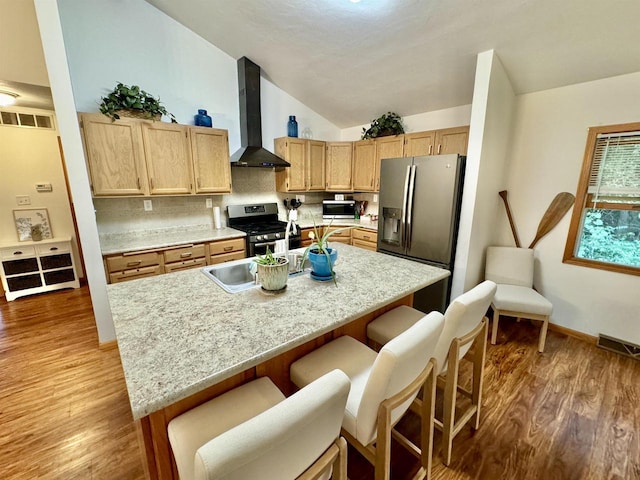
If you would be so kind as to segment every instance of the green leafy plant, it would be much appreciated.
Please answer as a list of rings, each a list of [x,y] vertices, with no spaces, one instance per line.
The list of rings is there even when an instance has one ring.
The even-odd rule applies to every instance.
[[[266,249],[265,255],[257,255],[253,261],[260,265],[280,265],[286,263],[287,259],[283,257],[277,257],[270,251],[268,245]]]
[[[369,129],[363,128],[362,139],[366,139],[392,135],[403,134],[405,130],[402,122],[402,118],[397,114],[393,112],[389,112],[384,114],[378,118],[373,120]]]
[[[173,114],[167,111],[165,107],[160,103],[160,99],[152,96],[137,86],[128,86],[119,82],[111,93],[104,97],[101,97],[100,112],[109,117],[114,121],[121,118],[117,111],[124,110],[129,110],[138,111],[142,117],[154,120],[159,115],[164,115],[170,117],[172,123],[177,123]]]
[[[324,254],[327,260],[333,281],[337,285],[333,268],[333,264],[330,255],[328,240],[331,235],[354,228],[350,226],[333,230],[330,229],[332,222],[332,220],[325,229],[323,235],[320,235],[317,225],[314,223],[313,231],[309,233],[309,238],[313,241],[305,250],[302,257],[302,266],[304,264],[309,252],[320,254]]]

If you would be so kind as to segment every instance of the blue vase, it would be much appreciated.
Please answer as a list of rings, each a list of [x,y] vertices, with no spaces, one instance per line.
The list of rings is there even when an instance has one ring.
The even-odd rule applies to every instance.
[[[314,253],[314,251],[309,251],[308,255],[312,268],[312,274],[321,278],[331,278],[331,267],[334,265],[338,255],[338,251],[331,248],[327,248],[331,262],[331,264],[328,263],[327,256],[323,253]]]
[[[290,117],[289,115],[289,120],[287,126],[287,132],[288,137],[298,137],[298,125],[295,116],[291,115]]]
[[[212,119],[208,114],[207,116],[207,111],[203,109],[199,109],[198,114],[194,116],[196,126],[211,127],[212,127]]]

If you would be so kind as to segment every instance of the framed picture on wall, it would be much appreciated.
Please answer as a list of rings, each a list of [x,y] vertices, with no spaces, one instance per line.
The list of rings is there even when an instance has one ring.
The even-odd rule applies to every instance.
[[[38,208],[36,209],[27,209],[13,210],[14,218],[19,241],[35,241],[53,238],[50,222],[49,221],[48,212],[46,208]]]

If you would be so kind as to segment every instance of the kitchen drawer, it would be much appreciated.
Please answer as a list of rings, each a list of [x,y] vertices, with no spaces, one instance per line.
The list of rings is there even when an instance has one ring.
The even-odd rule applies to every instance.
[[[157,252],[145,252],[147,253],[129,254],[125,254],[106,258],[108,272],[111,273],[135,268],[138,269],[142,267],[153,266],[158,266],[161,262],[161,255]]]
[[[301,241],[303,242],[306,240],[312,241],[311,240],[309,236],[309,233],[313,232],[315,230],[312,228],[301,229]],[[317,227],[318,232],[321,236],[323,232],[323,227]]]
[[[13,275],[32,272],[38,272],[39,268],[37,258],[33,257],[31,258],[20,258],[13,260],[3,261],[2,264],[5,275]]]
[[[70,242],[57,242],[53,243],[49,243],[35,246],[38,255],[41,256],[51,254],[70,253]]]
[[[43,270],[48,270],[55,269],[72,266],[72,259],[70,253],[62,253],[64,254],[48,255],[40,257],[41,266]]]
[[[313,240],[312,239],[308,239],[306,240],[302,240],[301,243],[301,247],[306,247],[310,246],[313,242]]]
[[[0,258],[4,260],[12,260],[22,258],[35,256],[35,248],[32,246],[27,246],[23,247],[16,247],[6,248],[0,249]]]
[[[195,259],[184,260],[184,261],[167,264],[165,264],[164,269],[165,273],[170,273],[182,270],[193,268],[206,266],[206,258],[193,258]]]
[[[334,243],[340,243],[351,244],[351,237],[345,237],[337,235],[332,235],[334,236],[329,237],[328,242],[329,240],[329,244]]]
[[[217,264],[240,259],[246,258],[244,250],[240,252],[235,252],[216,255],[212,255],[210,258],[210,264]]]
[[[124,281],[130,280],[157,275],[163,273],[161,265],[156,265],[154,266],[150,266],[127,270],[121,272],[111,273],[109,277],[111,283],[118,283]]]
[[[346,228],[345,230],[335,233],[331,234],[331,237],[329,237],[329,242],[333,239],[342,238],[351,238],[351,231],[352,230],[347,227],[333,227],[329,228],[329,232],[333,232],[342,228]]]
[[[376,243],[374,243],[366,241],[359,240],[355,238],[352,241],[352,245],[361,248],[373,251],[377,251],[377,247]]]
[[[354,229],[352,232],[353,239],[363,240],[369,242],[377,243],[377,232],[369,230],[361,229]]]
[[[206,256],[204,244],[197,244],[164,251],[165,268],[167,263],[180,262],[186,260],[200,258]]]
[[[245,237],[228,240],[209,243],[209,251],[211,256],[222,254],[226,254],[231,252],[242,251],[244,255],[245,245]]]

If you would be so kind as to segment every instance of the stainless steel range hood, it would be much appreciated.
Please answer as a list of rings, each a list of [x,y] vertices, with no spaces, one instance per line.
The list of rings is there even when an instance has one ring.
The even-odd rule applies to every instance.
[[[240,116],[241,148],[231,155],[231,165],[238,167],[289,167],[290,164],[262,147],[260,83],[260,67],[247,58],[243,57],[238,60],[238,73]]]

